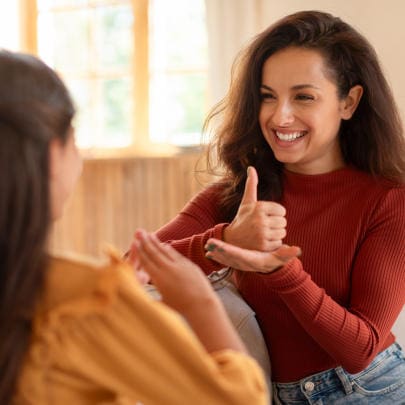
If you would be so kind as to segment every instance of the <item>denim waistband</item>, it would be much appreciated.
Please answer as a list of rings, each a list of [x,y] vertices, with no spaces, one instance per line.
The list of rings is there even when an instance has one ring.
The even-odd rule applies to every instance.
[[[338,390],[342,390],[347,394],[353,393],[353,386],[352,381],[364,374],[369,372],[384,358],[397,351],[402,351],[401,347],[396,343],[394,343],[376,356],[366,369],[356,374],[349,374],[341,367],[339,367],[308,376],[298,381],[290,383],[273,383],[274,392],[284,401],[291,400],[307,400],[310,398],[314,399],[315,397],[328,391]]]

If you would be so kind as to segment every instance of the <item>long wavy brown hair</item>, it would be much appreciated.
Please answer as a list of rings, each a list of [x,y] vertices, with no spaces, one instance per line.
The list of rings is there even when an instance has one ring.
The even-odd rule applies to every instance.
[[[58,137],[65,143],[75,110],[65,86],[55,72],[35,57],[24,54],[0,51],[0,259],[0,403],[5,405],[10,403],[19,373],[30,339],[33,315],[37,299],[42,290],[44,275],[47,263],[46,245],[51,221],[49,194],[48,148],[51,138]]]
[[[219,168],[226,173],[223,178],[225,185],[222,202],[225,219],[232,220],[240,203],[246,179],[247,166],[252,165],[257,169],[259,177],[258,197],[263,200],[279,200],[283,192],[282,178],[283,164],[276,160],[262,133],[258,119],[261,102],[260,93],[263,66],[266,60],[278,51],[292,46],[315,50],[323,56],[328,74],[337,86],[339,98],[344,98],[352,86],[359,84],[363,87],[364,92],[356,112],[350,120],[342,122],[339,135],[340,144],[345,162],[363,171],[402,183],[405,175],[405,141],[400,116],[391,91],[382,71],[375,51],[368,41],[352,27],[340,19],[327,13],[315,11],[303,11],[288,16],[280,20],[257,36],[245,50],[241,52],[234,64],[231,84],[228,94],[209,114],[205,124],[205,129],[212,128],[211,123],[221,121],[208,148],[208,169],[214,174]]]

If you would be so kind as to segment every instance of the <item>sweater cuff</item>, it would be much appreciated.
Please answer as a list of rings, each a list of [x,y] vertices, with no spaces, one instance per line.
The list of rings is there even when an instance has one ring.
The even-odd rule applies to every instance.
[[[261,274],[259,275],[263,280],[267,287],[271,290],[278,293],[288,293],[297,288],[300,287],[305,280],[311,276],[303,270],[302,262],[297,258],[293,258],[286,264],[281,268],[274,272],[265,274]]]
[[[230,224],[228,223],[222,223],[215,225],[213,229],[213,238],[221,240],[223,240],[223,235],[224,229]]]

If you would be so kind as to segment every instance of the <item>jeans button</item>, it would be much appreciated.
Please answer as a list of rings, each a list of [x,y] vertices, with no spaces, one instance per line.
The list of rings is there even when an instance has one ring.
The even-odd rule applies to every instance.
[[[306,383],[305,381],[304,387],[306,391],[311,392],[314,390],[315,384],[311,381],[307,381]]]

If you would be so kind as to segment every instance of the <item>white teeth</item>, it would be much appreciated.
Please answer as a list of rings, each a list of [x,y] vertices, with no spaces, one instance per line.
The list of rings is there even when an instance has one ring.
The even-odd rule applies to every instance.
[[[292,141],[300,137],[304,136],[305,133],[303,132],[293,132],[288,134],[284,134],[277,131],[276,130],[276,134],[279,139],[285,141]]]

